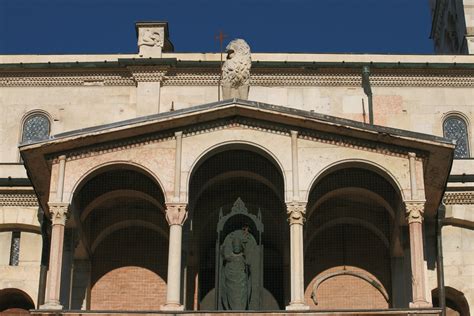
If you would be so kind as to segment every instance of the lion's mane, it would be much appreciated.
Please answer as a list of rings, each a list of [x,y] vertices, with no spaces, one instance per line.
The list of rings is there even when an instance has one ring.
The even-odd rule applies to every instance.
[[[227,59],[224,63],[222,69],[222,85],[227,86],[233,88],[238,88],[241,86],[250,84],[251,53],[249,45],[242,39],[235,39],[228,44],[226,48],[227,51],[234,51],[231,58]]]

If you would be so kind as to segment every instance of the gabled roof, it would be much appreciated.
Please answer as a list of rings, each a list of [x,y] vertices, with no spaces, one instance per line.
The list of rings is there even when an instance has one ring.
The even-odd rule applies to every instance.
[[[425,183],[427,194],[431,199],[428,203],[434,212],[440,202],[451,167],[453,155],[454,144],[449,140],[441,137],[369,124],[297,109],[257,102],[232,99],[192,107],[184,109],[162,113],[61,133],[53,136],[47,140],[36,142],[20,144],[20,151],[31,180],[40,200],[44,201],[48,194],[50,173],[51,166],[48,162],[49,157],[91,146],[158,133],[164,133],[186,129],[189,126],[222,120],[238,118],[262,122],[276,128],[283,128],[297,130],[303,133],[315,133],[319,135],[333,135],[347,139],[386,146],[395,150],[404,152],[413,151],[425,157]]]

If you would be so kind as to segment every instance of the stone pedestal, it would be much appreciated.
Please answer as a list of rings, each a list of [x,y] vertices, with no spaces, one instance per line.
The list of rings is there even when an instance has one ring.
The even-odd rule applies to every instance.
[[[50,214],[52,222],[52,227],[50,251],[49,273],[47,282],[48,290],[48,295],[45,304],[40,306],[40,309],[56,310],[60,310],[64,307],[60,305],[60,292],[61,272],[63,252],[64,236],[64,229],[68,213],[69,204],[61,202],[50,202],[49,204]]]
[[[180,296],[181,274],[181,264],[182,232],[182,226],[187,217],[186,204],[182,203],[167,203],[166,217],[167,221],[170,226],[169,246],[168,265],[167,290],[167,299],[165,304],[161,308],[161,310],[172,311],[177,311],[184,310],[184,307],[181,303]]]

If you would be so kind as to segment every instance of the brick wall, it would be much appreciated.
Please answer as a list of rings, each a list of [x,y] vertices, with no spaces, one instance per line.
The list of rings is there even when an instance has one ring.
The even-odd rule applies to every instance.
[[[339,271],[348,270],[361,273],[380,283],[390,297],[391,286],[390,261],[388,250],[380,240],[371,232],[359,226],[349,225],[339,225],[323,232],[309,247],[305,254],[305,282],[306,286],[305,297],[307,303],[313,309],[346,309],[388,308],[389,304],[378,289],[364,279],[349,275],[340,275],[329,278],[322,282],[317,291],[317,306],[311,298],[314,284],[318,278]]]
[[[117,231],[104,240],[94,253],[92,263],[92,279],[91,302],[90,306],[92,310],[158,310],[166,299],[166,284],[168,240],[154,231],[140,227],[131,227]]]

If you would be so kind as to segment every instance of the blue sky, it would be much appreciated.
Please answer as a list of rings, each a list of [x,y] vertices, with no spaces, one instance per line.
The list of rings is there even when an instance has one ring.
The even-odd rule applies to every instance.
[[[433,46],[430,39],[431,19],[428,0],[186,0],[0,0],[0,54],[136,53],[136,37],[134,27],[136,21],[163,20],[169,22],[170,36],[177,52],[216,52],[220,48],[214,37],[222,29],[228,36],[226,41],[238,37],[246,39],[254,52],[387,53],[433,54]]]

